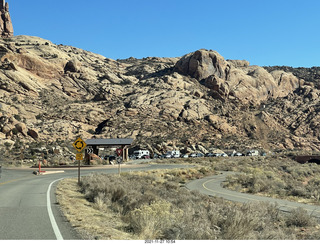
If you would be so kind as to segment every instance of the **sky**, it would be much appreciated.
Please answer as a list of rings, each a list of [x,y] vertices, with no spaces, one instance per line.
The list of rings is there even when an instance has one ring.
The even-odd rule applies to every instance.
[[[31,0],[8,0],[15,35],[27,35],[40,37],[58,44],[69,45],[103,55],[108,58],[115,59],[154,57],[179,57],[202,48],[217,51],[226,59],[233,59],[248,60],[250,64],[264,66],[283,65],[297,67],[305,67],[320,66],[320,0],[178,0]]]

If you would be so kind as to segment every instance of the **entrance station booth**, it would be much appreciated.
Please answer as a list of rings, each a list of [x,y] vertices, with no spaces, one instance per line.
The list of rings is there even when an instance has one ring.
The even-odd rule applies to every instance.
[[[90,160],[90,154],[94,154],[99,156],[99,148],[114,148],[121,149],[121,156],[123,160],[123,162],[127,162],[129,159],[128,147],[132,144],[133,140],[132,138],[127,138],[123,139],[117,138],[115,139],[89,139],[84,142],[87,144],[86,154],[85,157],[87,164]]]

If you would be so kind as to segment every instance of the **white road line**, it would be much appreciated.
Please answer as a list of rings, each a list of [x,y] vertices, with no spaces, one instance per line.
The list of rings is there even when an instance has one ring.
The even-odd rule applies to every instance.
[[[47,208],[51,224],[55,234],[57,240],[64,240],[62,236],[58,226],[55,219],[52,211],[51,204],[50,194],[51,188],[54,183],[63,179],[63,178],[56,180],[51,183],[48,188],[47,193]]]

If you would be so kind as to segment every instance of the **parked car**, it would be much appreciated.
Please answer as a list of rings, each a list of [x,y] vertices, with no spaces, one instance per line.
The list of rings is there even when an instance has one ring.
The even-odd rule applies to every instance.
[[[109,162],[114,161],[112,160],[116,160],[116,156],[112,155],[105,155],[104,158],[104,160],[108,160],[109,158]]]
[[[167,153],[166,155],[165,153],[165,158],[172,158],[172,155]]]
[[[205,157],[214,157],[214,154],[212,153],[207,153],[206,152]]]
[[[182,153],[181,158],[188,158],[190,156],[187,154],[183,154]]]
[[[190,157],[194,158],[198,156],[197,155],[196,153],[192,153],[191,152]]]
[[[137,150],[133,152],[133,156],[134,155],[136,159],[141,159],[150,158],[150,154],[149,150]]]
[[[229,156],[225,153],[221,154],[222,157],[227,157]]]
[[[198,156],[196,157],[204,157],[204,154],[200,153],[195,154]]]
[[[247,156],[259,156],[259,151],[255,150],[250,150],[247,152]]]
[[[235,156],[243,156],[243,154],[238,152],[233,155]]]
[[[179,158],[180,156],[181,155],[179,150],[172,150],[174,151],[169,151],[165,154],[167,155],[166,158]]]
[[[154,160],[156,158],[160,158],[161,155],[159,155],[156,153],[154,153],[153,156]]]

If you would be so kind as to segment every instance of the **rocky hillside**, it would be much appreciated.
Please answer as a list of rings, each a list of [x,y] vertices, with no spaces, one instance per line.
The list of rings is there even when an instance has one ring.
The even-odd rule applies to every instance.
[[[179,58],[161,58],[151,57],[139,59],[112,60],[97,54],[69,46],[57,45],[37,37],[23,36],[16,36],[9,39],[0,40],[0,144],[8,146],[18,141],[24,145],[37,142],[47,145],[63,141],[73,141],[79,134],[85,139],[95,136],[99,138],[131,137],[135,139],[135,145],[161,152],[174,147],[191,151],[197,149],[208,149],[213,147],[242,149],[255,147],[267,150],[286,149],[320,150],[320,125],[319,90],[309,81],[304,84],[304,78],[279,69],[273,70],[250,65],[248,61],[236,60],[226,60],[214,50],[199,50]]]

